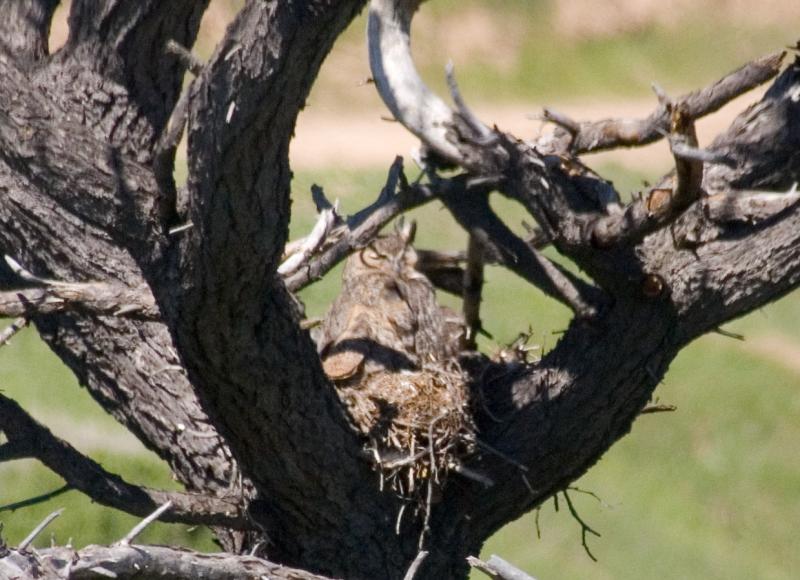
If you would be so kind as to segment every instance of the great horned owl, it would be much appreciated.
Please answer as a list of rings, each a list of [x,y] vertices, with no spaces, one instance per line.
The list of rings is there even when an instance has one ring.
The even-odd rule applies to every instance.
[[[341,293],[331,307],[323,323],[318,340],[318,346],[326,374],[332,379],[338,381],[361,378],[380,371],[396,372],[421,368],[424,363],[447,358],[455,354],[454,347],[457,343],[449,335],[452,331],[452,322],[444,309],[437,304],[433,287],[427,278],[415,269],[416,253],[411,245],[414,231],[412,227],[403,227],[389,235],[379,237],[366,247],[352,255],[345,264]]]

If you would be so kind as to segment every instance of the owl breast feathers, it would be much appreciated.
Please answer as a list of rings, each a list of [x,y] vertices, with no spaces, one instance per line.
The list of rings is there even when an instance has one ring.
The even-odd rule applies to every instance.
[[[396,372],[421,368],[425,363],[445,360],[457,354],[458,340],[453,331],[455,314],[437,305],[434,289],[428,279],[415,269],[416,253],[409,243],[409,238],[400,231],[377,239],[368,246],[350,257],[345,264],[341,292],[331,307],[323,323],[318,341],[318,346],[326,374],[335,381],[358,380],[380,371]]]

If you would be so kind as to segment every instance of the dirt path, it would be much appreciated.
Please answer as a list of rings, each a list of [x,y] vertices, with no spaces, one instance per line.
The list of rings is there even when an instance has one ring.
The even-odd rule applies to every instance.
[[[312,107],[301,114],[291,152],[293,166],[298,169],[359,169],[388,167],[395,155],[402,155],[408,158],[410,152],[419,142],[397,123],[380,119],[386,112],[379,109],[348,111],[320,110]],[[612,117],[645,117],[654,109],[654,98],[633,101],[569,103],[564,104],[548,103],[576,120],[594,120]],[[528,117],[542,110],[543,104],[474,107],[480,118],[489,124],[495,123],[502,129],[523,138],[533,137],[540,129],[541,123]],[[660,172],[669,169],[671,158],[666,144],[661,142],[639,149],[622,150],[590,156],[586,158],[590,165],[613,163],[648,172]],[[700,121],[698,127],[701,144],[707,143],[717,134],[726,128],[737,114],[759,98],[761,94],[749,94],[738,99],[715,114]]]

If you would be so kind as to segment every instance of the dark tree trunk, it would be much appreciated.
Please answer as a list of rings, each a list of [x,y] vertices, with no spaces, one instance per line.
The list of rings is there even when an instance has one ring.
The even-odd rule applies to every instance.
[[[285,244],[290,213],[288,148],[296,120],[322,62],[338,35],[365,4],[365,0],[248,1],[182,100],[183,63],[166,45],[169,40],[191,47],[207,2],[72,1],[69,42],[56,55],[46,54],[54,1],[2,0],[0,8],[0,249],[38,276],[67,282],[113,282],[155,298],[160,314],[155,319],[99,313],[85,306],[44,314],[31,305],[30,316],[45,340],[101,405],[163,459],[189,491],[213,497],[237,497],[250,529],[214,528],[226,551],[239,554],[253,549],[270,560],[325,575],[352,578],[402,578],[418,551],[422,520],[407,516],[396,534],[400,501],[384,492],[322,367],[313,343],[277,270]],[[496,140],[485,146],[481,160],[461,163],[474,173],[504,163],[501,190],[523,201],[534,216],[548,215],[553,242],[598,282],[589,292],[579,284],[575,296],[598,298],[576,317],[555,349],[538,364],[508,368],[482,392],[492,416],[476,416],[482,439],[502,454],[474,456],[468,466],[496,483],[491,489],[465,478],[448,485],[431,511],[426,558],[417,578],[466,577],[466,556],[476,553],[491,533],[567,487],[628,431],[677,353],[695,337],[794,289],[800,282],[800,213],[794,205],[764,220],[711,223],[699,200],[672,225],[648,231],[636,244],[590,249],[576,241],[583,231],[562,229],[553,216],[595,210],[585,199],[573,204],[580,192],[605,187],[593,175],[552,169],[558,157],[543,158],[528,144],[504,139],[506,157],[496,157]],[[759,106],[742,116],[712,147],[735,161],[734,167],[707,165],[703,185],[712,192],[730,189],[788,189],[800,174],[800,65],[786,69]],[[171,154],[164,135],[185,119],[187,123],[189,174],[185,190],[177,192],[171,178]],[[452,192],[441,195],[466,228],[477,232],[481,223]],[[675,231],[704,232],[691,249],[676,242]],[[527,279],[537,284],[541,273],[533,261]],[[4,287],[17,282],[10,270],[0,273]],[[489,230],[489,246],[502,249],[502,239]],[[185,220],[192,226],[170,234],[170,228]],[[556,193],[542,198],[539,180]]]

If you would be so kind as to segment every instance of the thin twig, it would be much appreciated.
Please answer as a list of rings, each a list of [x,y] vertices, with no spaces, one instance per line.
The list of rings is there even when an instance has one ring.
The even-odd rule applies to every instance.
[[[346,220],[344,224],[330,232],[329,239],[336,240],[293,273],[284,278],[287,289],[294,293],[317,280],[346,258],[351,252],[364,247],[375,238],[384,226],[403,212],[426,203],[434,199],[435,193],[425,186],[410,186],[397,192],[398,183],[402,183],[403,162],[402,157],[397,157],[389,170],[386,183],[375,202]],[[322,192],[317,187],[316,192]]]
[[[0,346],[7,344],[11,339],[14,336],[28,324],[28,319],[22,315],[14,321],[0,333]]]
[[[480,236],[485,246],[491,246],[502,265],[506,267],[540,289],[546,294],[566,305],[581,318],[591,318],[597,311],[602,292],[598,289],[550,260],[520,238],[497,216],[489,205],[487,197],[478,192],[468,196],[442,192],[439,197],[460,225],[472,235]]]
[[[165,48],[168,53],[176,56],[183,66],[195,76],[199,76],[202,72],[204,66],[201,60],[194,55],[191,51],[174,40],[171,39],[166,42]]]
[[[598,494],[589,490],[586,490],[577,486],[569,486],[567,489],[570,491],[574,491],[581,494],[587,495],[595,499],[599,503],[604,506],[607,505]]]
[[[485,562],[475,557],[471,556],[467,557],[467,561],[470,566],[482,572],[494,580],[535,580],[534,578],[508,562],[496,555],[491,555],[488,561]]]
[[[497,571],[500,577],[504,580],[536,580],[534,578],[510,563],[496,555],[492,554],[487,562],[488,566]]]
[[[651,405],[644,407],[640,413],[640,415],[661,413],[668,412],[673,412],[677,410],[677,407],[674,405],[668,405],[661,404],[657,405]]]
[[[449,90],[460,115],[463,120],[476,135],[468,136],[477,144],[488,146],[492,144],[497,139],[492,134],[491,130],[483,124],[467,105],[462,96],[455,77],[453,64],[451,60],[446,66],[446,77]]]
[[[552,111],[546,111],[543,117],[565,128],[570,135],[569,141],[562,144],[563,148],[579,154],[616,148],[645,145],[662,138],[669,127],[669,112],[665,100],[659,99],[659,107],[645,119],[609,119],[593,122],[578,122]],[[768,55],[749,63],[702,89],[674,99],[672,103],[684,105],[692,118],[698,119],[716,111],[738,96],[768,81],[779,73],[785,53],[781,52]]]
[[[337,212],[335,204],[334,207],[322,210],[319,215],[318,219],[309,235],[304,238],[293,243],[292,253],[288,252],[289,245],[287,245],[287,256],[283,263],[281,263],[277,270],[278,274],[285,277],[300,269],[305,262],[313,255],[326,239],[337,220]]]
[[[528,473],[529,468],[523,464],[479,439],[476,439],[477,446],[494,455],[514,466],[524,473]]]
[[[62,514],[64,508],[62,508],[48,515],[40,524],[36,526],[26,538],[18,545],[17,549],[21,552],[26,550],[35,539],[50,523]]]
[[[422,550],[417,553],[415,558],[409,567],[404,577],[404,580],[413,580],[419,569],[430,552]]]
[[[487,489],[494,486],[495,482],[490,478],[483,474],[458,463],[454,463],[451,468],[454,472],[465,478],[481,484]]]
[[[597,559],[592,553],[587,544],[587,533],[591,533],[597,537],[601,537],[601,534],[597,532],[593,529],[581,518],[573,504],[569,494],[568,490],[564,490],[563,493],[569,510],[574,519],[580,524],[581,528],[582,544],[586,553],[595,563]]]
[[[161,515],[172,507],[172,501],[168,501],[140,522],[123,538],[116,544],[118,545],[127,546],[152,523],[158,519]]]
[[[716,327],[711,331],[722,336],[733,339],[739,341],[745,341],[745,336],[742,334],[729,331],[725,330],[720,327]]]
[[[466,254],[466,267],[464,271],[463,286],[463,310],[466,327],[463,346],[465,350],[475,350],[477,346],[477,335],[482,327],[480,316],[480,309],[484,279],[484,251],[483,246],[477,234],[470,234]]]

